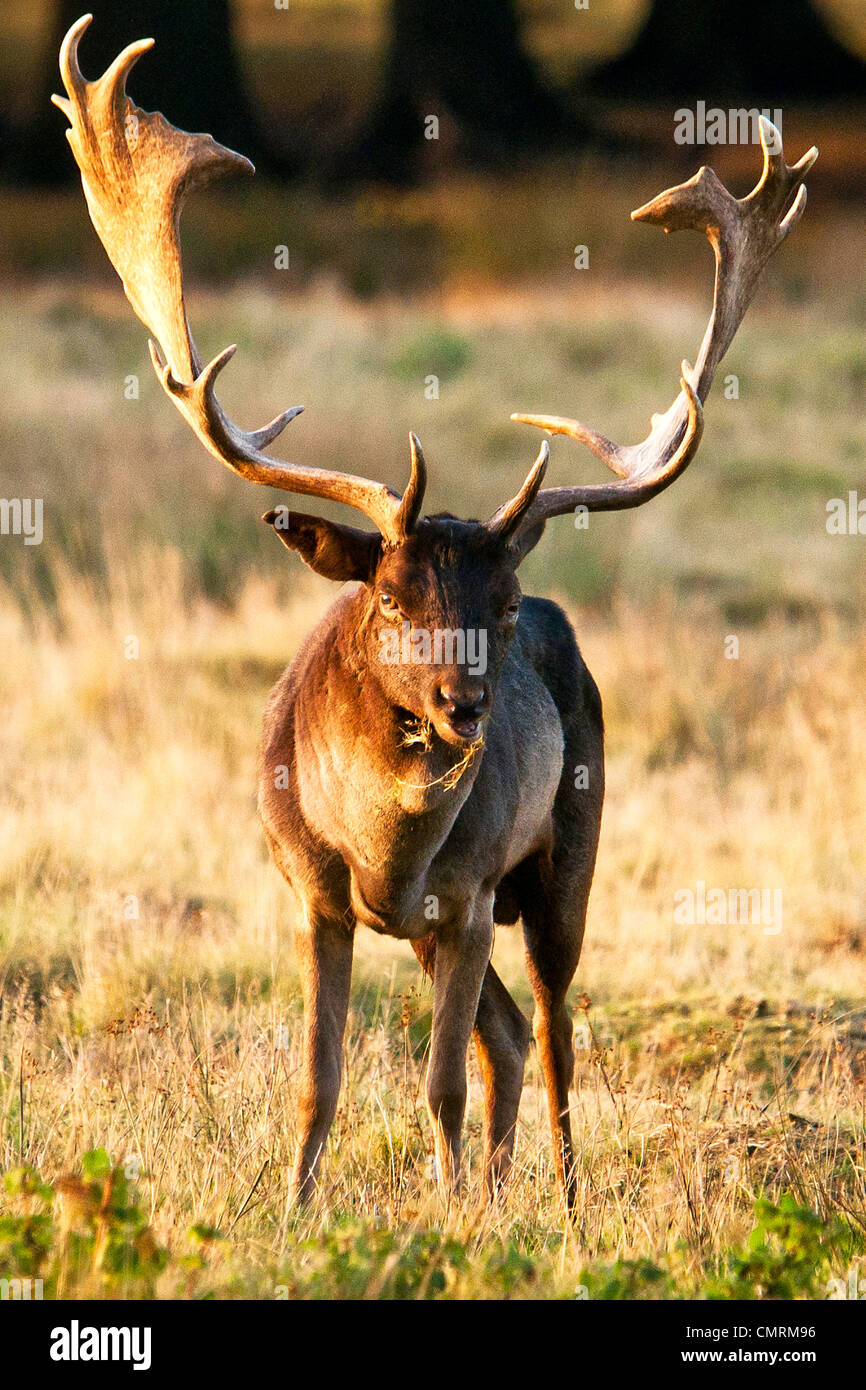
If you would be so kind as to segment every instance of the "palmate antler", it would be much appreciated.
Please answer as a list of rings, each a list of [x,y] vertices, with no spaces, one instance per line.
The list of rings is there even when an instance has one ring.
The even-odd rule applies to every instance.
[[[288,409],[258,431],[245,432],[225,414],[214,394],[216,378],[236,350],[232,345],[203,367],[185,315],[178,222],[186,194],[225,173],[253,172],[252,163],[203,134],[190,135],[171,126],[161,114],[141,111],[125,93],[126,78],[133,65],[154,43],[150,38],[129,45],[99,80],[86,82],[78,66],[77,47],[93,16],[84,15],[69,31],[60,50],[60,68],[68,98],[52,97],[71,122],[67,135],[78,165],[91,219],[136,313],[156,340],[150,342],[151,359],[162,386],[205,446],[217,459],[249,480],[296,493],[313,495],[346,503],[367,515],[390,544],[397,544],[412,530],[421,508],[426,480],[425,461],[416,437],[411,436],[411,474],[402,498],[385,484],[344,473],[281,462],[261,452],[304,407]]]
[[[221,462],[252,482],[347,503],[368,516],[392,546],[410,534],[419,516],[426,483],[425,461],[416,437],[411,435],[411,476],[402,497],[385,484],[345,473],[281,462],[262,452],[303,408],[294,406],[257,431],[244,431],[225,414],[215,396],[215,380],[236,349],[230,346],[204,367],[189,328],[184,304],[178,222],[185,195],[225,173],[253,172],[252,163],[203,134],[190,135],[175,128],[160,114],[141,111],[125,93],[125,80],[134,63],[153,45],[149,38],[129,45],[99,80],[86,82],[78,66],[77,47],[92,18],[85,14],[70,30],[61,47],[60,66],[68,98],[52,98],[71,121],[67,135],[77,162],[92,221],[137,315],[153,335],[151,358],[162,386],[205,446]],[[731,342],[769,257],[799,219],[807,200],[803,180],[818,154],[814,147],[791,169],[785,164],[779,134],[770,122],[760,117],[765,170],[750,196],[737,201],[708,168],[632,213],[632,219],[660,224],[667,231],[688,227],[705,231],[716,260],[714,305],[694,369],[682,363],[681,392],[665,414],[653,417],[650,434],[638,445],[622,447],[574,419],[518,413],[511,418],[582,441],[620,477],[616,483],[540,490],[549,454],[546,440],[520,492],[491,517],[487,529],[507,540],[531,526],[581,505],[595,511],[639,506],[667,486],[687,467],[699,444],[703,426],[702,409],[717,366]]]
[[[751,300],[765,264],[802,215],[806,202],[805,177],[819,154],[814,146],[791,168],[785,163],[780,134],[770,120],[759,118],[764,158],[763,175],[752,193],[740,201],[731,195],[712,170],[703,166],[692,179],[662,193],[631,214],[632,220],[660,224],[666,232],[687,228],[705,231],[715,254],[714,305],[694,368],[683,361],[680,393],[665,414],[652,416],[650,435],[637,445],[621,446],[576,420],[553,416],[513,414],[511,419],[540,427],[550,434],[565,434],[588,446],[622,480],[614,483],[543,489],[521,519],[520,530],[583,505],[589,510],[614,510],[638,506],[671,484],[687,466],[697,450],[703,430],[703,408],[717,367],[731,342]],[[494,526],[505,511],[503,507],[490,522]]]

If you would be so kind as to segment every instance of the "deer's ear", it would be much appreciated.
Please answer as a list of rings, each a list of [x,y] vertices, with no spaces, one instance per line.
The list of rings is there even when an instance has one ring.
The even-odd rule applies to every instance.
[[[293,512],[284,507],[279,507],[263,515],[263,520],[273,527],[274,531],[288,548],[297,552],[306,564],[321,576],[338,581],[357,580],[368,582],[372,577],[381,552],[382,537],[377,533],[370,533],[318,517]]]
[[[527,528],[514,540],[509,544],[509,551],[515,558],[515,569],[525,557],[538,543],[545,529],[546,521],[542,520]]]

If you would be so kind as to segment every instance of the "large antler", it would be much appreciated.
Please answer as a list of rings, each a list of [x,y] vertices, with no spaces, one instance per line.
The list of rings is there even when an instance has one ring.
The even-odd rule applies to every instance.
[[[593,511],[635,507],[655,496],[683,472],[698,448],[703,428],[702,409],[718,365],[731,342],[753,296],[763,267],[802,215],[807,200],[803,180],[819,154],[813,146],[793,168],[785,164],[780,134],[770,120],[759,118],[764,158],[763,175],[752,193],[740,201],[732,196],[711,169],[703,166],[692,179],[662,193],[631,214],[632,220],[660,224],[666,232],[687,228],[705,231],[715,255],[714,305],[694,369],[683,361],[680,393],[665,414],[652,416],[650,433],[639,445],[621,446],[578,421],[554,416],[512,414],[511,419],[537,426],[552,434],[565,434],[585,444],[619,476],[621,482],[541,490],[521,521],[521,529],[581,505]],[[495,525],[504,508],[490,522]]]
[[[262,452],[304,407],[288,409],[260,430],[245,432],[226,416],[214,394],[216,378],[236,350],[232,345],[203,367],[185,315],[178,222],[185,195],[224,173],[254,172],[252,163],[203,134],[187,134],[170,125],[161,114],[141,111],[125,93],[126,78],[135,63],[154,43],[148,38],[129,45],[98,80],[86,82],[78,66],[78,45],[93,16],[83,15],[67,33],[60,51],[60,70],[69,99],[52,97],[71,122],[67,135],[78,165],[91,219],[134,309],[155,340],[150,342],[151,359],[162,386],[203,443],[217,459],[249,480],[293,492],[323,497],[349,504],[370,518],[390,544],[398,544],[412,529],[420,511],[426,479],[423,454],[413,441],[409,484],[402,498],[385,484],[347,474],[281,462]]]

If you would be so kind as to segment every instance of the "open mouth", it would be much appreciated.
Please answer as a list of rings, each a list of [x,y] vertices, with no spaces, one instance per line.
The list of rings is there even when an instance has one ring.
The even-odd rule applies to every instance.
[[[481,735],[483,721],[481,717],[455,720],[449,719],[445,721],[446,727],[455,734],[460,741],[470,743],[476,741]]]
[[[485,719],[484,714],[461,718],[457,717],[451,718],[441,713],[424,717],[413,716],[408,710],[399,710],[402,733],[401,743],[404,747],[418,745],[428,752],[432,746],[431,740],[434,730],[443,741],[452,745],[471,745],[483,738]]]

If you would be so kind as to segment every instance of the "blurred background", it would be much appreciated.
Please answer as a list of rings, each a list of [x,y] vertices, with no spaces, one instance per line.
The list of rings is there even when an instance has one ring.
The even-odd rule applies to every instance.
[[[529,571],[579,598],[605,602],[614,590],[662,582],[757,606],[852,601],[856,548],[828,545],[821,519],[826,498],[853,484],[850,464],[862,456],[863,339],[866,164],[866,0],[773,0],[760,6],[677,0],[604,0],[581,10],[567,0],[325,3],[321,0],[193,0],[181,7],[156,0],[101,6],[81,48],[84,74],[101,72],[125,43],[147,33],[158,41],[130,79],[133,99],[187,129],[204,129],[254,158],[260,173],[194,200],[185,214],[185,256],[196,324],[208,356],[227,340],[242,346],[223,388],[244,421],[301,400],[310,413],[291,430],[291,448],[328,467],[338,455],[397,481],[403,474],[406,428],[420,430],[433,465],[433,503],[469,514],[493,508],[519,476],[537,441],[507,420],[513,408],[575,414],[620,439],[641,438],[648,414],[673,399],[680,356],[694,357],[710,300],[711,254],[699,236],[666,238],[629,222],[628,211],[708,160],[740,195],[754,185],[761,159],[753,144],[677,144],[678,109],[746,107],[780,111],[789,161],[817,142],[822,156],[809,181],[809,215],[766,273],[758,301],[727,359],[740,384],[740,400],[713,400],[702,462],[670,495],[640,515],[599,519],[578,544],[561,522]],[[212,468],[159,400],[143,342],[90,225],[52,92],[58,88],[57,48],[80,4],[0,4],[0,255],[15,349],[3,357],[15,378],[2,423],[7,492],[45,495],[50,543],[38,550],[0,547],[0,567],[50,593],[52,561],[60,555],[84,575],[104,569],[107,520],[113,545],[142,533],[178,548],[190,584],[229,600],[251,565],[276,566],[262,528],[240,525],[259,500]],[[597,464],[563,442],[554,447],[554,474],[591,477]],[[140,375],[140,399],[124,402],[127,375]],[[748,575],[740,573],[744,527],[751,526]],[[574,269],[576,246],[586,246],[587,269]],[[29,391],[38,419],[20,412]]]
[[[513,408],[575,414],[621,439],[642,437],[648,414],[673,398],[680,356],[695,354],[710,300],[711,254],[698,236],[666,238],[629,222],[628,211],[708,160],[740,195],[753,186],[761,163],[754,145],[676,143],[678,109],[756,107],[780,112],[790,162],[814,141],[822,156],[810,179],[809,215],[773,264],[728,362],[741,383],[739,401],[713,400],[702,462],[671,494],[640,515],[599,519],[578,544],[562,523],[531,562],[531,575],[590,601],[658,582],[758,606],[852,601],[856,547],[829,546],[821,522],[825,499],[848,486],[864,441],[857,401],[863,385],[866,0],[773,0],[762,5],[606,0],[578,10],[569,0],[326,3],[322,0],[196,0],[181,7],[153,0],[101,6],[81,48],[84,73],[97,74],[130,39],[147,34],[158,40],[129,83],[134,99],[188,129],[204,129],[256,159],[259,174],[194,200],[185,214],[185,253],[196,325],[207,354],[231,340],[242,349],[223,386],[244,421],[300,400],[310,411],[291,431],[291,448],[328,467],[338,455],[396,480],[403,476],[406,428],[420,430],[433,465],[433,503],[467,513],[492,509],[520,475],[537,442],[507,420]],[[0,546],[1,571],[50,594],[52,565],[60,556],[82,575],[104,573],[106,547],[142,534],[177,548],[189,584],[229,600],[251,565],[277,566],[262,528],[242,525],[259,500],[213,469],[164,408],[147,363],[144,336],[123,302],[89,221],[52,93],[59,86],[56,53],[79,3],[18,5],[0,4],[0,262],[8,296],[6,371],[13,374],[1,423],[6,492],[46,497],[49,544],[39,549]],[[591,477],[597,464],[561,442],[554,447],[554,474]],[[751,525],[748,574],[741,573],[743,527]],[[140,376],[139,400],[123,397],[128,375]],[[575,246],[587,247],[588,269],[574,269]]]
[[[827,533],[828,501],[866,496],[866,0],[499,0],[183,0],[97,4],[79,57],[93,78],[132,39],[157,38],[128,83],[134,101],[251,154],[259,173],[193,197],[183,216],[190,319],[205,360],[233,341],[240,351],[219,382],[226,410],[248,428],[299,402],[308,408],[277,444],[285,457],[405,483],[410,427],[420,434],[431,473],[428,508],[486,518],[522,481],[540,440],[507,417],[514,410],[572,415],[628,443],[675,397],[681,357],[694,360],[712,302],[712,256],[704,238],[631,224],[628,212],[708,162],[739,197],[758,181],[762,156],[755,144],[678,144],[678,110],[780,110],[787,162],[819,145],[805,217],[771,262],[708,400],[704,444],[685,477],[643,509],[592,517],[587,531],[558,518],[520,572],[526,588],[564,601],[605,701],[609,791],[579,988],[589,990],[612,1076],[636,1079],[644,1099],[659,1085],[702,1087],[709,1115],[720,1037],[747,1037],[722,1081],[744,1126],[775,1085],[813,1126],[862,1112],[866,1019],[866,761],[864,536]],[[115,1076],[96,1034],[140,1003],[165,1022],[186,1067],[185,1001],[208,1070],[207,1102],[235,1125],[237,1089],[269,1075],[277,1029],[289,1027],[288,1075],[297,1059],[298,992],[291,964],[289,894],[269,863],[254,809],[256,734],[268,689],[335,592],[289,557],[258,517],[282,495],[247,485],[209,458],[162,395],[137,322],[90,224],[58,109],[57,47],[84,1],[0,3],[0,497],[45,499],[43,544],[0,535],[0,890],[1,1000],[9,1001],[8,1148],[55,1169],[92,1142],[123,1150],[130,1109],[106,1107],[70,1078]],[[365,1078],[357,1104],[397,1086],[411,1018],[412,1068],[422,1067],[430,1007],[409,951],[365,934],[349,1038]],[[646,1252],[689,1237],[693,1208],[663,1164],[632,1210],[614,1211],[630,1155],[611,1139],[609,1187],[586,1189],[600,1246],[622,1217],[620,1248]],[[784,889],[784,932],[674,924],[674,893],[697,883]],[[180,1206],[211,1160],[205,1135],[182,1119],[172,1189]],[[340,1111],[360,1149],[340,1179],[354,1202],[362,1164],[387,1154],[378,1099],[359,1128]],[[575,443],[554,439],[548,482],[594,480],[605,470]],[[843,1176],[816,1151],[808,1180],[862,1203],[862,1161]],[[729,1187],[708,1219],[721,1244],[744,1229],[750,1205]],[[518,933],[497,934],[500,970],[528,1008]],[[615,1128],[596,1064],[584,1051],[576,1079]],[[217,1162],[245,1192],[260,1160],[254,1145]],[[22,1047],[36,1058],[29,1126],[17,1124]],[[136,1080],[130,1053],[127,1092],[150,1115],[150,1075]],[[270,1094],[248,1122],[271,1145]],[[547,1162],[537,1090],[525,1116]],[[220,1205],[211,1193],[195,1209],[217,1222]]]
[[[521,572],[525,587],[565,601],[606,699],[612,786],[643,786],[632,807],[642,831],[610,815],[597,889],[619,972],[631,933],[666,915],[674,885],[709,876],[708,863],[666,863],[678,847],[646,848],[661,805],[694,832],[697,855],[719,852],[726,881],[769,881],[753,859],[781,854],[807,901],[804,930],[835,901],[844,941],[866,916],[859,823],[866,780],[861,683],[841,678],[863,645],[863,537],[827,533],[827,503],[865,486],[866,0],[769,0],[759,7],[694,0],[557,0],[291,2],[134,0],[98,6],[79,53],[85,75],[96,75],[135,37],[157,38],[128,83],[134,100],[252,153],[260,172],[192,198],[183,225],[191,322],[206,360],[231,341],[240,351],[219,384],[228,411],[249,426],[296,402],[308,407],[279,442],[290,457],[404,484],[409,428],[420,432],[430,467],[429,508],[485,517],[516,489],[539,445],[535,433],[508,421],[514,409],[576,415],[624,442],[643,437],[649,414],[673,400],[681,356],[694,359],[711,303],[712,255],[704,239],[631,224],[628,211],[709,161],[738,196],[755,185],[762,157],[753,143],[679,144],[682,111],[759,107],[780,114],[788,162],[818,143],[806,215],[770,264],[709,401],[699,459],[673,488],[639,511],[593,516],[587,531],[556,520]],[[212,816],[244,822],[255,887],[280,919],[253,810],[255,731],[268,688],[334,590],[288,557],[257,518],[281,495],[250,487],[214,463],[168,405],[148,363],[146,341],[91,227],[52,91],[58,90],[57,51],[78,0],[24,6],[0,3],[0,275],[0,494],[44,500],[44,542],[0,537],[10,765],[9,921],[20,944],[49,899],[47,942],[83,909],[140,875],[140,837],[149,845],[148,889],[170,914],[200,901],[240,922],[240,875]],[[599,477],[601,465],[570,441],[555,439],[549,476],[555,482]],[[799,765],[810,747],[834,810],[807,798],[812,825],[796,809],[814,775]],[[778,824],[767,801],[780,793],[767,769],[791,759],[791,797]],[[851,801],[850,850],[828,836],[843,791]],[[192,835],[189,795],[199,782],[215,794]],[[746,798],[740,831],[721,830],[729,796]],[[701,818],[688,811],[696,773],[704,786]],[[137,636],[145,660],[126,660],[126,636]],[[663,988],[651,967],[634,988]],[[178,779],[171,817],[161,792]]]

